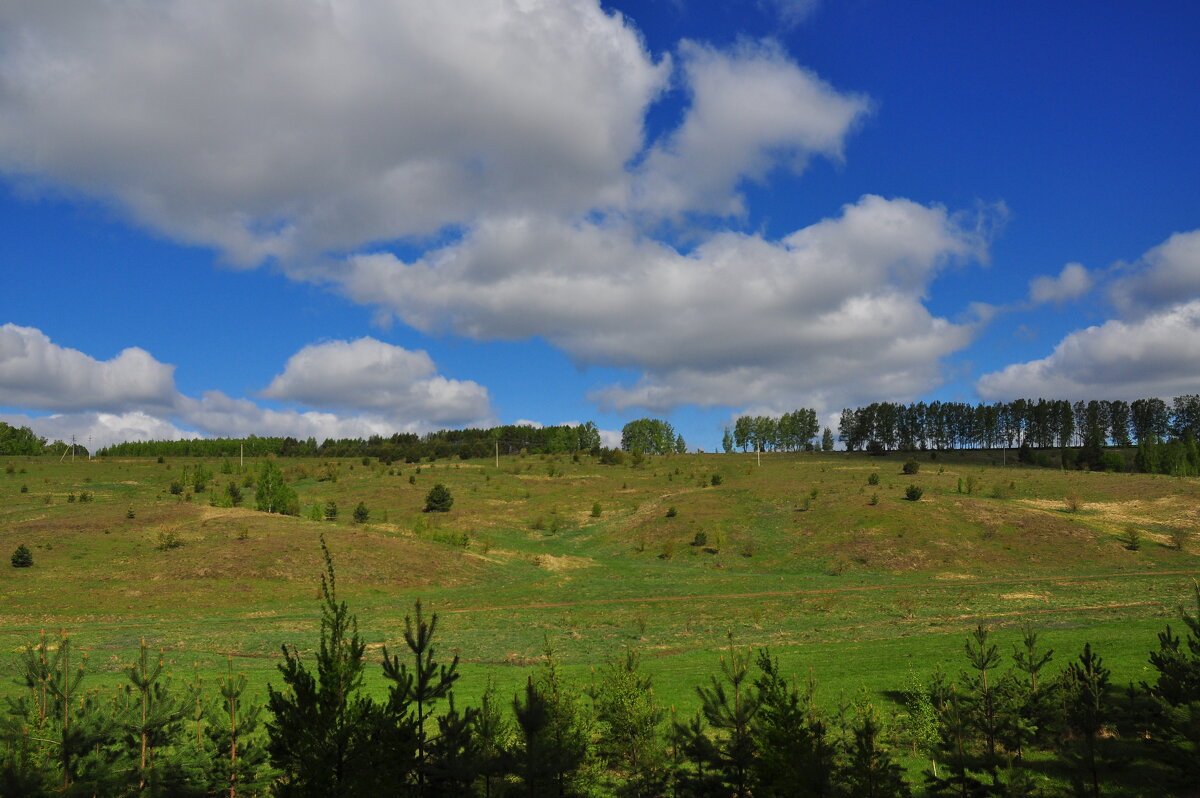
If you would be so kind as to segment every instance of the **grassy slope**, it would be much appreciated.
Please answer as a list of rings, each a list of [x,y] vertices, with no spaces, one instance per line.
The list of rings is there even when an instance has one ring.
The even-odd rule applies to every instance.
[[[813,670],[828,701],[864,685],[877,692],[903,687],[907,669],[925,675],[938,661],[957,671],[964,633],[976,623],[994,625],[1006,652],[1023,623],[1038,626],[1063,660],[1092,640],[1120,683],[1142,677],[1147,652],[1200,567],[1200,540],[1181,553],[1167,546],[1172,527],[1197,528],[1197,480],[996,467],[988,454],[948,454],[923,462],[918,476],[901,475],[901,458],[825,455],[752,455],[656,457],[639,468],[535,457],[449,463],[395,468],[342,461],[337,482],[318,481],[320,462],[284,461],[305,508],[334,499],[342,511],[335,524],[208,506],[208,492],[185,501],[166,490],[189,461],[66,462],[13,457],[14,474],[0,474],[0,556],[26,542],[36,558],[32,569],[0,568],[0,651],[13,652],[43,629],[64,630],[91,655],[101,679],[114,678],[142,636],[163,649],[176,669],[214,672],[230,653],[260,686],[272,676],[280,645],[315,646],[321,533],[325,533],[337,565],[339,595],[351,604],[372,652],[402,643],[403,619],[417,597],[440,615],[440,651],[458,650],[464,658],[462,692],[470,699],[492,675],[504,689],[515,689],[549,640],[567,666],[585,680],[589,668],[630,645],[644,651],[662,700],[688,710],[731,633],[737,644],[769,645],[797,674]],[[450,514],[423,515],[423,496],[435,482],[445,482],[456,499]],[[1130,522],[1145,532],[1141,551],[1126,551],[1117,537]],[[166,552],[155,547],[160,530],[172,530],[185,544]],[[373,513],[367,526],[350,524],[351,508],[361,500]],[[437,540],[451,532],[470,536],[466,550]],[[93,503],[67,503],[68,492],[94,491]],[[925,488],[921,502],[903,499],[910,482]],[[972,496],[956,490],[968,476],[982,483]],[[210,461],[218,490],[232,478]],[[1066,511],[1067,494],[1083,501],[1079,512]],[[697,531],[707,535],[707,546],[692,546]]]

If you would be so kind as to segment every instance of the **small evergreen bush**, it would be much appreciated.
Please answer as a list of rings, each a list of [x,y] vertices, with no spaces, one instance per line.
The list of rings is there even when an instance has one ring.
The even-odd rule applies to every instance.
[[[31,567],[33,564],[33,558],[30,549],[24,544],[20,544],[11,556],[11,563],[13,568],[20,568]]]
[[[903,464],[902,469],[903,474],[908,475],[914,475],[920,472],[920,464],[914,459],[909,459]]]
[[[911,484],[906,488],[905,495],[907,500],[914,502],[920,500],[923,494],[923,489],[915,484]]]
[[[424,512],[448,512],[451,508],[454,501],[450,491],[444,484],[438,483],[427,494],[425,503]]]
[[[1135,552],[1140,550],[1141,544],[1141,532],[1134,524],[1127,524],[1119,538],[1119,540],[1127,550]]]
[[[353,516],[354,522],[359,524],[366,523],[369,519],[369,511],[363,502],[359,502],[356,506],[353,512]]]

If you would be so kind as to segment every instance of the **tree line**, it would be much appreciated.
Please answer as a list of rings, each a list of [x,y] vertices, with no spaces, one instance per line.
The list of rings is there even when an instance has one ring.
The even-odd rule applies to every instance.
[[[812,451],[817,448],[816,439],[821,430],[815,409],[801,408],[778,417],[766,416],[742,416],[737,419],[732,431],[727,426],[724,430],[722,448],[725,453],[732,453],[735,448],[745,451]],[[819,445],[822,451],[833,450],[832,432],[826,427]]]
[[[1062,448],[1095,445],[1129,446],[1163,442],[1169,439],[1200,438],[1200,395],[1175,396],[1170,405],[1162,399],[1069,401],[1065,400],[1027,399],[974,405],[958,402],[873,403],[865,407],[843,409],[839,425],[839,437],[849,451],[871,448],[906,451],[933,449]]]
[[[28,645],[19,659],[21,694],[9,697],[0,725],[0,796],[104,795],[209,796],[558,796],[778,797],[951,795],[962,796],[1039,795],[1046,786],[1086,797],[1131,787],[1139,794],[1181,794],[1200,780],[1200,586],[1195,589],[1196,613],[1182,611],[1183,638],[1167,626],[1148,657],[1147,680],[1119,689],[1090,643],[1061,667],[1036,632],[1026,628],[1003,669],[1004,655],[981,625],[966,637],[962,670],[910,678],[894,708],[883,708],[865,691],[826,710],[817,703],[815,682],[791,679],[768,649],[729,648],[706,683],[695,688],[700,707],[692,716],[680,716],[656,702],[652,679],[632,650],[610,659],[584,686],[567,678],[550,646],[518,695],[503,699],[490,683],[475,707],[456,703],[459,659],[439,660],[435,646],[437,615],[426,617],[419,601],[405,621],[402,648],[380,654],[387,696],[376,700],[364,690],[367,661],[356,618],[337,596],[334,570],[326,548],[319,638],[314,661],[285,645],[277,683],[269,684],[265,704],[246,694],[246,679],[231,668],[211,685],[196,677],[178,684],[143,642],[135,661],[124,668],[126,684],[115,692],[84,688],[86,669],[67,638]],[[897,760],[901,750],[928,763],[918,783],[911,783]]]
[[[601,444],[599,429],[590,421],[582,424],[541,427],[510,425],[484,429],[441,430],[420,435],[413,433],[397,433],[390,436],[373,435],[367,438],[325,439],[319,443],[313,437],[303,440],[290,437],[204,438],[162,441],[123,442],[98,450],[98,456],[131,457],[235,457],[242,453],[249,457],[373,457],[385,462],[419,462],[423,460],[459,457],[463,459],[489,457],[497,452],[507,455],[521,452],[554,454],[599,449]]]

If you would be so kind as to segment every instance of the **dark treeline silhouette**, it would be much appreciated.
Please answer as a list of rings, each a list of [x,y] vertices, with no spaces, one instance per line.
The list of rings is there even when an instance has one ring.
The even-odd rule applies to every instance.
[[[442,430],[421,435],[406,433],[350,439],[327,439],[319,443],[313,438],[302,440],[290,437],[206,438],[162,441],[124,442],[97,451],[99,456],[128,457],[236,457],[241,453],[248,457],[276,456],[283,457],[374,457],[386,462],[416,462],[433,458],[480,458],[500,454],[514,454],[524,450],[528,453],[566,453],[601,448],[599,432],[593,421],[575,426],[566,425],[545,427],[510,425],[486,429]]]
[[[1076,401],[1019,399],[1012,402],[974,405],[954,402],[876,403],[858,409],[843,409],[838,434],[848,450],[870,452],[969,449],[1019,449],[1028,461],[1044,464],[1195,475],[1200,472],[1200,455],[1195,444],[1200,435],[1200,394],[1175,397],[1170,405],[1162,399]],[[1117,452],[1104,452],[1105,447],[1129,447],[1135,444],[1140,448],[1134,461],[1128,464]],[[1033,450],[1077,448],[1054,463],[1045,455],[1038,456]]]
[[[700,708],[691,717],[668,713],[655,699],[653,683],[634,652],[624,652],[593,672],[589,685],[577,685],[565,676],[550,646],[518,695],[503,699],[489,683],[478,706],[460,707],[454,699],[459,660],[440,661],[434,645],[438,616],[426,617],[419,602],[406,620],[401,651],[381,653],[387,698],[374,699],[362,688],[368,663],[356,619],[337,595],[334,569],[326,549],[319,642],[312,661],[285,645],[279,685],[269,684],[266,707],[246,696],[246,679],[230,670],[212,685],[195,678],[177,685],[143,643],[121,689],[108,692],[84,688],[84,664],[66,639],[28,646],[19,660],[21,694],[8,698],[0,729],[0,796],[249,796],[595,796],[726,797],[968,795],[1182,795],[1200,782],[1200,587],[1195,588],[1196,613],[1183,612],[1184,638],[1167,626],[1149,657],[1146,681],[1118,689],[1091,644],[1063,666],[1030,628],[1006,658],[981,625],[967,637],[963,668],[952,678],[941,671],[911,682],[891,709],[882,708],[864,691],[827,712],[817,705],[813,681],[798,686],[768,650],[730,646],[707,684],[696,687]],[[896,759],[901,750],[926,761],[924,775],[911,784]]]

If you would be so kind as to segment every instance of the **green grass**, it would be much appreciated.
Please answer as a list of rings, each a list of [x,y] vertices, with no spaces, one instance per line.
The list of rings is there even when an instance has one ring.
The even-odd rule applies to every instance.
[[[767,645],[801,678],[811,670],[828,702],[864,687],[881,694],[903,688],[908,669],[925,676],[938,663],[956,672],[965,635],[977,622],[994,627],[1006,652],[1024,623],[1038,627],[1061,665],[1089,640],[1099,649],[1118,684],[1143,678],[1147,653],[1200,568],[1200,540],[1177,552],[1170,546],[1172,528],[1195,529],[1198,480],[1002,466],[992,453],[943,453],[910,476],[900,472],[905,456],[763,455],[689,455],[651,458],[640,467],[599,465],[587,457],[536,457],[410,465],[304,460],[279,461],[301,500],[302,518],[255,513],[250,487],[243,508],[210,507],[210,497],[244,475],[222,473],[222,460],[205,463],[215,475],[207,493],[170,495],[169,484],[194,462],[182,459],[56,462],[50,459],[0,458],[0,519],[0,552],[5,558],[22,542],[34,552],[32,569],[0,568],[0,652],[14,653],[43,630],[63,630],[90,653],[95,683],[117,679],[142,637],[163,650],[173,671],[215,674],[230,655],[262,691],[284,643],[310,650],[316,643],[322,533],[336,561],[339,594],[357,615],[372,658],[402,643],[403,620],[417,597],[440,617],[438,651],[461,653],[464,698],[479,694],[487,677],[514,692],[549,642],[571,674],[586,682],[591,669],[628,646],[642,650],[661,699],[687,713],[726,645]],[[449,513],[422,513],[426,494],[439,481],[450,489],[455,501]],[[337,522],[305,520],[309,509],[337,501]],[[1120,541],[1129,523],[1143,532],[1140,551],[1128,551]],[[353,525],[351,509],[360,501],[370,510],[370,523]],[[183,543],[165,551],[156,545],[164,529]],[[11,681],[11,657],[2,656],[0,678]],[[909,483],[924,489],[920,501],[905,500]],[[95,494],[92,502],[66,501],[84,489]],[[969,475],[978,484],[970,495],[957,490]],[[1079,497],[1074,512],[1063,499]]]

